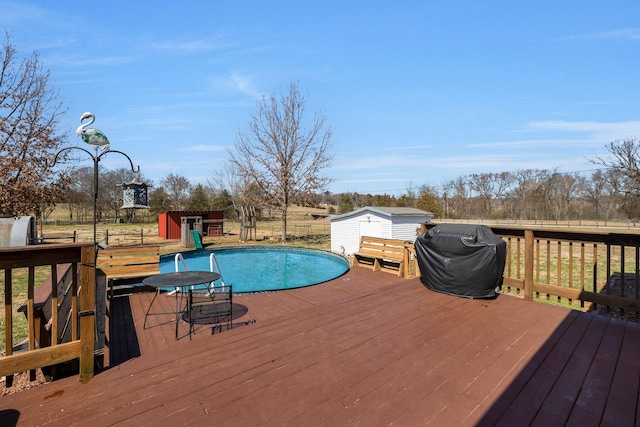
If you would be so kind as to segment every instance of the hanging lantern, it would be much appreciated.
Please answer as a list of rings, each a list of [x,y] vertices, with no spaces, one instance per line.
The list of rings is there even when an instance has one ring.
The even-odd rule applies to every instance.
[[[148,186],[144,183],[140,182],[136,177],[132,182],[122,184],[123,190],[123,204],[122,209],[149,209],[148,200]]]

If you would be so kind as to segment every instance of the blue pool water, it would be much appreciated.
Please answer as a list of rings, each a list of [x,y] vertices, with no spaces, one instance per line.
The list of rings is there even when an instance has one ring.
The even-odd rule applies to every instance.
[[[193,251],[183,253],[184,259],[189,270],[209,270],[209,264],[210,252],[214,253],[220,267],[225,283],[233,286],[234,293],[243,293],[297,288],[321,283],[339,277],[349,269],[349,263],[344,257],[326,251],[302,248],[274,246],[252,246],[248,247],[235,247],[219,248],[211,250]],[[175,271],[175,255],[165,255],[161,257],[160,272],[170,272]]]

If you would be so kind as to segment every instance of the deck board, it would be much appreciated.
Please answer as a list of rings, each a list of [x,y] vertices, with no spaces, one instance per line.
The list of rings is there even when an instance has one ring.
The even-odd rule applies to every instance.
[[[211,334],[211,328],[201,327],[190,342],[186,323],[180,322],[180,340],[174,340],[175,326],[173,314],[155,316],[147,329],[143,328],[144,315],[154,294],[135,295],[114,301],[109,308],[109,368],[84,385],[75,376],[1,398],[0,403],[0,424],[19,411],[18,425],[117,425],[322,425],[560,425],[568,422],[586,426],[599,424],[634,425],[638,409],[640,325],[502,295],[493,300],[469,300],[431,292],[416,279],[405,279],[356,267],[342,277],[322,285],[289,291],[234,296],[234,329]],[[175,297],[160,294],[153,309],[168,312],[174,309]]]

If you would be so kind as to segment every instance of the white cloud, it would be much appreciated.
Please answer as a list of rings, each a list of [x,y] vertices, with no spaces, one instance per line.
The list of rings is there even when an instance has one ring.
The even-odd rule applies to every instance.
[[[575,145],[582,145],[586,143],[592,143],[591,139],[582,139],[540,138],[538,139],[524,139],[509,141],[503,141],[468,144],[468,147],[479,148],[488,148],[493,147],[498,148],[502,147],[519,148],[525,148],[530,147],[534,148],[547,147],[553,147]]]
[[[219,35],[214,37],[201,39],[166,40],[154,41],[146,43],[147,48],[154,50],[161,51],[165,53],[182,54],[197,54],[210,52],[231,47],[233,43],[229,41],[228,37]]]
[[[624,28],[626,29],[621,29],[599,32],[588,34],[574,35],[563,37],[560,40],[575,41],[604,40],[618,40],[635,42],[640,41],[640,28]]]
[[[225,151],[226,147],[222,146],[218,146],[201,144],[200,145],[196,145],[182,148],[178,151],[189,152],[200,152],[204,153],[209,152],[218,152]]]
[[[264,93],[255,88],[251,77],[239,72],[235,71],[224,77],[215,77],[211,79],[211,83],[216,90],[232,92],[239,92],[252,98],[259,99],[264,95]]]
[[[583,133],[588,135],[588,140],[592,143],[598,143],[605,144],[620,139],[640,137],[640,121],[612,122],[603,122],[581,121],[577,122],[557,121],[538,121],[536,122],[531,122],[526,126],[533,130],[569,132]]]

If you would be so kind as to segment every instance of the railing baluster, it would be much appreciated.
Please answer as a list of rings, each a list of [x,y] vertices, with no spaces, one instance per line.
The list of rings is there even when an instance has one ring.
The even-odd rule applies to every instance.
[[[51,324],[51,345],[54,346],[58,344],[58,294],[57,290],[58,286],[57,265],[53,264],[51,266],[51,296],[51,311],[52,315]]]
[[[35,317],[34,302],[35,276],[35,267],[31,265],[28,269],[28,281],[27,296],[28,300],[27,305],[27,310],[29,322],[28,323],[28,347],[30,351],[35,350],[35,326],[34,321]]]
[[[580,290],[583,291],[585,290],[585,276],[586,264],[585,251],[586,247],[584,242],[581,242],[580,247]],[[584,308],[584,300],[580,299],[580,304],[581,308]]]
[[[568,264],[568,284],[570,288],[573,288],[573,264],[574,260],[573,253],[573,242],[569,241],[571,242],[568,242],[569,247],[568,248],[569,252],[568,257],[569,257]]]
[[[550,275],[551,267],[551,241],[547,239],[546,244],[546,283],[550,283],[551,279],[551,273]]]
[[[540,253],[541,241],[540,239],[536,239],[536,255],[535,276],[535,281],[540,282],[540,278],[541,260]]]
[[[78,304],[77,300],[78,290],[78,263],[72,263],[72,272],[71,270],[72,278],[71,291],[72,305],[72,313],[78,313]],[[77,315],[72,317],[72,335],[73,339],[79,339],[79,330],[78,325],[79,319]]]
[[[29,319],[33,319],[28,321],[28,331],[29,337],[28,339],[29,351],[35,350],[36,334],[37,333],[39,338],[39,333],[41,328],[37,328],[37,332],[36,333],[35,322],[34,324],[35,316],[34,298],[35,288],[35,267],[31,265],[28,269],[28,296],[30,315]],[[30,380],[34,381],[36,377],[36,373],[34,369],[31,369],[29,373],[30,373]]]
[[[517,250],[516,259],[517,257],[516,264],[516,276],[519,280],[520,279],[522,278],[521,271],[521,240],[519,237],[517,240]]]
[[[625,262],[626,248],[624,244],[620,244],[620,258],[621,262],[620,269],[620,295],[623,299],[625,296],[626,285],[625,268]],[[624,316],[624,309],[621,307],[619,311],[622,316]]]
[[[594,243],[593,248],[593,292],[595,293],[597,292],[598,274],[598,244]]]
[[[606,247],[606,283],[603,289],[604,293],[608,295],[610,295],[610,288],[609,283],[611,275],[611,255],[612,249],[611,245],[608,241]],[[606,305],[606,309],[608,313],[610,310],[610,306]]]
[[[12,269],[5,269],[4,273],[4,287],[5,315],[5,353],[8,357],[13,354],[13,312],[12,307],[13,303],[12,294]],[[5,381],[7,386],[12,386],[13,382],[13,375],[8,375]]]
[[[507,254],[506,267],[507,277],[511,277],[512,267],[512,249],[513,251],[512,244],[512,239],[509,235],[509,237],[507,237]]]
[[[634,281],[635,301],[640,301],[639,289],[640,273],[640,256],[639,245],[634,246],[635,262],[635,274]],[[640,315],[640,311],[636,310],[635,314],[637,319]]]

